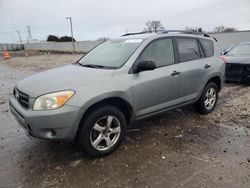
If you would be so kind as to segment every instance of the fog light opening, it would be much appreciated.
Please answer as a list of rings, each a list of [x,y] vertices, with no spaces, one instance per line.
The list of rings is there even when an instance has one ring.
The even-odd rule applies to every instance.
[[[52,137],[56,136],[56,131],[53,129],[49,129],[51,130],[47,133]]]
[[[31,128],[30,125],[27,125],[29,132],[31,132]]]

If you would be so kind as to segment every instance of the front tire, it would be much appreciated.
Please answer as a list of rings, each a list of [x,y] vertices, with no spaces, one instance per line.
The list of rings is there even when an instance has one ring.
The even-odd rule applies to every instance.
[[[118,108],[108,105],[100,106],[92,110],[91,111],[81,126],[81,128],[78,137],[78,141],[88,156],[93,157],[93,158],[97,157],[101,157],[105,155],[109,154],[118,148],[122,141],[124,137],[126,128],[126,120],[124,114]]]
[[[213,82],[209,82],[206,86],[200,98],[196,103],[195,105],[198,111],[202,114],[207,114],[211,113],[214,109],[217,103],[218,95],[218,86]]]

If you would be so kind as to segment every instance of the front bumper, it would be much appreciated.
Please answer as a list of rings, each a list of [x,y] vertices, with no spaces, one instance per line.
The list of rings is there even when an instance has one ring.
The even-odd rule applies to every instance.
[[[245,82],[250,82],[250,64],[242,64],[230,63],[226,63],[226,72],[225,77],[226,75],[226,81]]]
[[[78,127],[81,118],[80,118],[79,114],[80,108],[66,105],[58,109],[54,110],[38,111],[34,111],[30,109],[24,109],[12,95],[9,102],[10,110],[15,117],[19,124],[26,130],[28,134],[34,137],[49,140],[54,140],[69,141],[74,140]]]

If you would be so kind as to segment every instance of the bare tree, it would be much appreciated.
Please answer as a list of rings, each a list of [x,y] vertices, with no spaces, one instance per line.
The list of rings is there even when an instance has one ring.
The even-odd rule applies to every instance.
[[[105,37],[100,37],[96,40],[99,41],[106,41],[110,39],[106,37]]]
[[[237,29],[232,27],[226,27],[222,25],[215,27],[214,30],[216,32],[230,32],[237,31]]]
[[[186,27],[185,30],[188,31],[201,32],[202,34],[203,30],[201,27],[194,27],[196,28],[190,27]]]
[[[225,26],[220,25],[220,26],[215,27],[214,30],[216,32],[223,32],[225,30]]]
[[[152,32],[156,32],[158,30],[163,30],[164,28],[162,24],[161,25],[161,21],[148,21],[146,22],[147,28],[143,29],[146,31]]]

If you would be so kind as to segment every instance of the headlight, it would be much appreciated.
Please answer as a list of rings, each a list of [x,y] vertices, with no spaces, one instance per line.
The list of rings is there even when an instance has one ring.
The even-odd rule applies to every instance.
[[[47,110],[56,109],[62,107],[75,93],[74,91],[70,90],[66,91],[63,91],[46,94],[41,96],[36,99],[33,108],[33,110]]]

